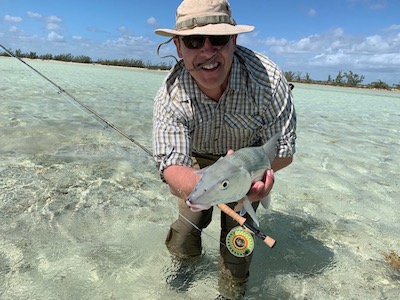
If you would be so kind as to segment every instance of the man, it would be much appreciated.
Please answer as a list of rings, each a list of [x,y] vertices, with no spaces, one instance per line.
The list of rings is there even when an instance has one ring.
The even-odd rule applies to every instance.
[[[161,177],[169,186],[171,192],[181,198],[179,204],[180,217],[172,224],[166,240],[167,247],[173,255],[184,260],[200,256],[202,250],[200,229],[206,228],[211,221],[212,209],[200,211],[185,201],[201,176],[195,170],[210,165],[220,157],[240,148],[261,145],[277,133],[282,134],[277,143],[277,154],[272,164],[272,170],[266,170],[263,180],[254,183],[247,194],[256,210],[260,200],[270,192],[273,184],[273,172],[290,165],[295,149],[295,135],[296,120],[291,91],[282,73],[271,60],[236,44],[238,34],[252,31],[254,26],[237,25],[232,18],[230,6],[227,0],[184,0],[178,8],[176,16],[176,25],[174,29],[157,29],[155,33],[173,39],[180,60],[171,70],[155,98],[153,120],[153,141],[154,157],[159,164]],[[251,256],[240,258],[233,256],[223,244],[220,249],[221,257],[222,277],[234,283],[242,293],[249,274]],[[221,241],[224,245],[226,234],[238,224],[227,215],[221,214]],[[220,287],[220,292],[232,298],[238,297]],[[228,205],[232,208],[237,207],[237,202]]]

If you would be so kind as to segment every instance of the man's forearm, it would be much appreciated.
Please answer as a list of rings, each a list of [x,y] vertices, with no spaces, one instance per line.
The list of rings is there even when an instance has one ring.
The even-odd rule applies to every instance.
[[[167,167],[164,171],[164,177],[170,188],[171,193],[181,198],[185,198],[191,193],[201,176],[194,172],[197,170],[186,166],[175,165]]]
[[[273,161],[271,166],[274,171],[275,172],[286,167],[292,163],[293,159],[293,157],[289,157],[283,158],[276,157]]]

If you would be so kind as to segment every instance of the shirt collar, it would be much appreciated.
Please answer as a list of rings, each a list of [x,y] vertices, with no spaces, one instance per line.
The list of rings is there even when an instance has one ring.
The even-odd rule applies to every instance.
[[[240,62],[236,55],[233,56],[232,66],[231,70],[229,83],[228,88],[234,90],[239,90],[241,89],[243,85],[241,73],[242,72]]]

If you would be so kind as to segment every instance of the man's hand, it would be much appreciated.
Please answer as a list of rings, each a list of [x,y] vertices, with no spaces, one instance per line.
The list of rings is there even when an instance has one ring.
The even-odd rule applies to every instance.
[[[252,201],[259,201],[266,197],[270,192],[272,189],[274,182],[274,173],[272,169],[270,169],[265,172],[263,177],[261,181],[254,182],[251,187],[248,193],[247,194],[248,198]]]

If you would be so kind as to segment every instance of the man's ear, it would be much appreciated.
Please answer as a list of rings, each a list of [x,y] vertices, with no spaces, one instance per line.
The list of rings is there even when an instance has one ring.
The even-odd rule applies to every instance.
[[[233,38],[233,44],[236,51],[237,46],[236,48],[237,44],[237,36],[239,35],[234,35]]]
[[[177,50],[178,57],[181,58],[182,58],[181,46],[181,42],[179,38],[180,37],[174,37],[173,40]]]

